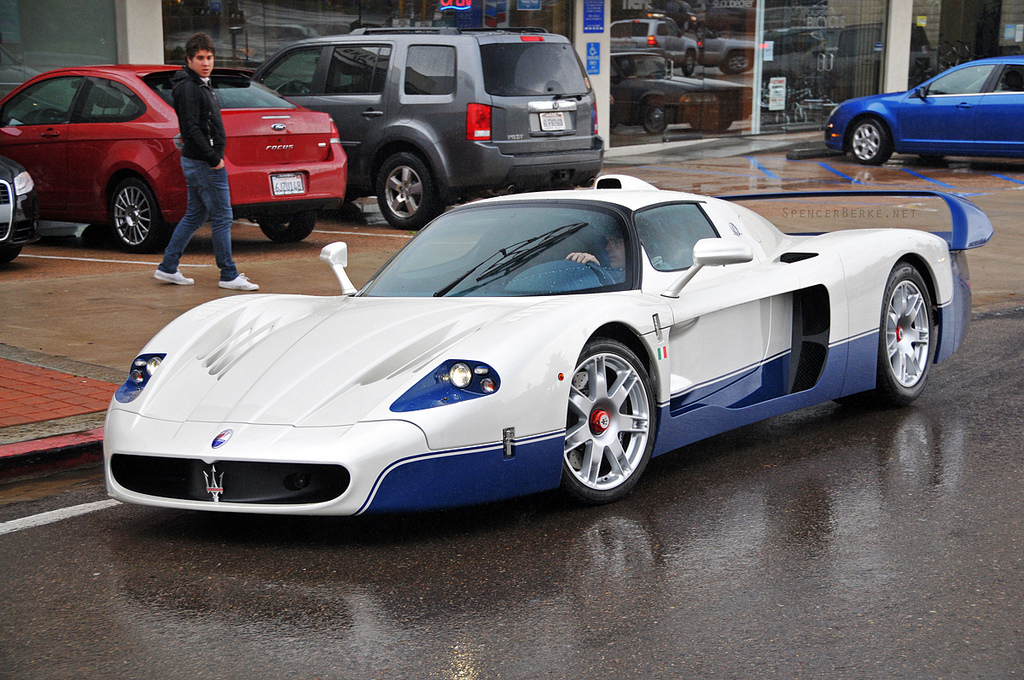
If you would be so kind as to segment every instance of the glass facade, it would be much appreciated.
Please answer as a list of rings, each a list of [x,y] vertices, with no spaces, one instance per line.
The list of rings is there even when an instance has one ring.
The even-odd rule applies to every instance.
[[[884,90],[886,60],[894,53],[909,49],[908,86],[913,86],[954,65],[982,57],[1021,53],[1024,42],[1024,0],[603,0],[611,15],[605,30],[610,44],[607,66],[611,99],[607,116],[612,146],[659,142],[707,134],[769,132],[821,127],[834,105],[847,98]],[[572,37],[579,0],[75,0],[0,0],[0,96],[31,76],[55,67],[127,61],[118,25],[127,8],[144,6],[161,15],[164,62],[184,63],[184,42],[195,30],[209,33],[217,45],[218,65],[254,68],[282,46],[304,38],[349,32],[361,26],[537,27]],[[909,5],[910,39],[888,44],[887,21],[894,10],[905,20]],[[621,53],[639,50],[657,58],[627,59]],[[650,94],[668,87],[659,105]],[[650,26],[641,22],[655,17],[659,22]]]
[[[6,94],[17,85],[33,76],[56,67],[117,62],[117,51],[115,9],[111,0],[77,0],[71,4],[64,0],[0,0],[0,95]]]
[[[184,63],[184,41],[195,31],[207,32],[215,41],[218,65],[254,67],[281,48],[298,40],[325,35],[344,34],[360,27],[404,27],[435,26],[473,27],[539,27],[565,35],[572,35],[573,3],[562,0],[355,0],[162,0],[163,6],[165,62]]]

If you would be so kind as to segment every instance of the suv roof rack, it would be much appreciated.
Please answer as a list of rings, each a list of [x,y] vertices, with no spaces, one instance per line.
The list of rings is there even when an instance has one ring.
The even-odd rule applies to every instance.
[[[362,27],[352,30],[350,35],[384,34],[422,34],[455,35],[474,33],[484,33],[542,34],[550,33],[546,29],[538,27],[494,28],[487,27],[473,28],[458,28],[446,26],[439,27]]]

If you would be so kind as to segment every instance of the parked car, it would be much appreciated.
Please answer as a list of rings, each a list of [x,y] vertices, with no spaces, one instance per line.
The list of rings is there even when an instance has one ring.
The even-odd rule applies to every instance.
[[[693,75],[698,59],[698,44],[695,38],[684,33],[675,21],[669,18],[653,14],[650,18],[617,21],[612,23],[610,29],[610,49],[612,53],[624,51],[644,51],[670,59],[687,76]]]
[[[725,131],[737,120],[745,118],[749,113],[749,107],[744,108],[744,100],[749,101],[748,88],[736,83],[712,79],[699,79],[671,76],[668,61],[662,57],[644,52],[620,52],[611,54],[610,91],[612,97],[611,120],[612,124],[641,125],[648,133],[662,133],[668,125],[687,124],[695,130],[719,132]]]
[[[41,219],[68,222],[109,223],[118,246],[133,253],[162,250],[175,224],[186,213],[187,191],[175,139],[180,131],[171,101],[170,80],[177,67],[115,65],[59,69],[36,76],[0,100],[0,151],[28,168],[36,182]],[[222,106],[227,141],[226,162],[235,217],[254,220],[270,239],[281,242],[302,240],[313,230],[317,211],[339,205],[346,190],[346,159],[330,117],[298,107],[268,89],[251,82],[245,72],[217,68],[211,80]]]
[[[923,394],[932,365],[955,352],[970,324],[971,296],[964,249],[983,245],[993,234],[987,216],[965,199],[926,191],[951,206],[952,230],[943,236],[909,229],[855,229],[815,235],[786,235],[761,216],[731,201],[659,189],[630,176],[600,176],[595,189],[494,197],[447,211],[418,234],[358,292],[347,279],[345,243],[328,244],[320,256],[338,278],[344,294],[334,298],[272,295],[215,300],[186,313],[158,333],[132,362],[129,376],[112,398],[105,421],[104,464],[108,494],[124,502],[201,511],[317,515],[420,511],[499,500],[560,487],[585,504],[616,501],[632,490],[651,458],[750,423],[834,399],[867,399],[885,405],[907,405]],[[863,192],[776,193],[799,207],[834,196],[863,201]]]
[[[730,75],[744,72],[749,70],[753,67],[754,61],[755,45],[754,41],[717,32],[706,26],[699,26],[697,31],[698,61],[701,65],[708,67],[716,67],[724,74]]]
[[[1018,55],[977,60],[950,69],[905,92],[868,96],[845,101],[834,110],[825,128],[825,142],[830,149],[851,153],[860,163],[876,165],[887,161],[893,152],[915,154],[932,158],[950,155],[1024,157],[1024,56]]]
[[[342,135],[342,143],[349,157],[349,199],[375,194],[384,217],[396,228],[418,229],[459,200],[492,192],[587,185],[601,169],[604,142],[597,135],[595,96],[573,47],[565,37],[536,30],[428,28],[406,29],[358,29],[348,34],[298,42],[277,53],[257,69],[252,78],[301,105],[331,114]]]
[[[0,156],[0,264],[9,263],[19,255],[23,246],[38,239],[38,223],[39,207],[33,180],[29,172],[21,165],[7,158]]]

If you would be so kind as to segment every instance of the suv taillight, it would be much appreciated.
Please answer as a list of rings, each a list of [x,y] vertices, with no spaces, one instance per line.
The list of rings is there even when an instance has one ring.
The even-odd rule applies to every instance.
[[[653,35],[648,35],[647,42],[648,46],[657,47],[658,43],[656,37]]]
[[[592,104],[592,112],[593,134],[598,136],[598,112],[596,102],[595,100]]]
[[[471,103],[467,106],[466,117],[466,139],[470,141],[491,141],[491,106],[477,103]]]

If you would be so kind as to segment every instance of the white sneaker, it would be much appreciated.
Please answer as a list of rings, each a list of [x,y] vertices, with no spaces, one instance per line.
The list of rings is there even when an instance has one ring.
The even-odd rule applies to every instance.
[[[184,277],[179,271],[175,271],[173,274],[169,274],[158,269],[154,272],[154,278],[167,283],[182,285],[194,285],[194,279]]]
[[[260,289],[258,285],[249,281],[245,274],[239,274],[235,279],[228,281],[219,281],[219,287],[232,290],[253,291]]]

